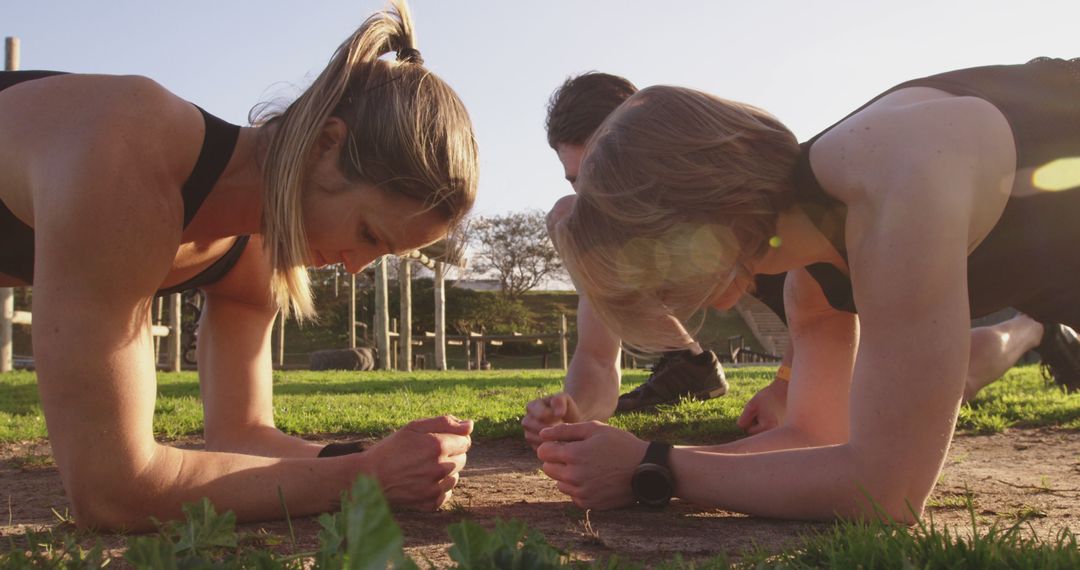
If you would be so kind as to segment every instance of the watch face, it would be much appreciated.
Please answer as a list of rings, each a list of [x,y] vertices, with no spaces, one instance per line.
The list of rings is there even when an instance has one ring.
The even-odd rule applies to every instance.
[[[643,504],[651,506],[663,506],[668,503],[673,493],[673,487],[669,470],[664,466],[648,463],[644,463],[637,467],[632,478],[632,487],[635,498]]]

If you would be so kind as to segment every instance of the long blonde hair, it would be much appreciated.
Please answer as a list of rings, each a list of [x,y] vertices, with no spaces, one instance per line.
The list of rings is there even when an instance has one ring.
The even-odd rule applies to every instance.
[[[778,214],[791,203],[793,169],[800,150],[793,134],[776,119],[760,109],[685,88],[658,86],[645,89],[632,96],[607,119],[589,141],[576,186],[579,196],[571,213],[555,228],[554,238],[568,270],[579,290],[589,298],[602,320],[631,347],[652,352],[686,347],[686,337],[670,326],[659,326],[673,316],[692,329],[688,321],[737,278],[750,279],[750,264],[764,254],[775,231]]]
[[[475,201],[478,173],[477,148],[470,118],[456,92],[424,67],[418,50],[410,11],[404,0],[393,0],[389,8],[368,18],[338,49],[313,84],[282,112],[270,112],[252,121],[257,124],[274,126],[269,137],[264,175],[266,188],[263,201],[263,232],[273,267],[270,292],[284,313],[295,312],[300,318],[315,314],[305,264],[309,254],[303,218],[302,195],[308,175],[309,157],[328,117],[338,117],[347,125],[348,133],[339,161],[346,178],[408,196],[443,214],[453,225],[462,220]],[[396,60],[380,59],[384,54],[396,52]]]

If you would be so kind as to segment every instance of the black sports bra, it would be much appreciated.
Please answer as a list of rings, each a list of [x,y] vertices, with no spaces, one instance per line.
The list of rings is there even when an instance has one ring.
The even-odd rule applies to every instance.
[[[181,190],[184,204],[184,215],[183,228],[188,226],[223,172],[234,151],[240,128],[224,121],[197,107],[204,117],[206,132],[197,162]],[[0,272],[28,283],[33,283],[34,261],[34,230],[18,218],[0,200],[0,262]],[[163,294],[177,292],[210,284],[224,276],[236,263],[248,241],[249,236],[239,236],[225,254],[206,269],[185,282],[157,292]],[[64,74],[52,71],[12,71],[0,73],[0,91],[17,84],[35,79]]]
[[[1077,185],[1009,199],[999,221],[968,258],[968,286],[971,317],[980,317],[1009,306],[1024,310],[1025,305],[1034,305],[1065,274],[1080,275],[1080,180]],[[1037,168],[1058,160],[1080,157],[1080,60],[1040,59],[1021,65],[993,66],[958,70],[907,82],[890,89],[856,111],[853,115],[890,92],[909,87],[932,87],[955,95],[979,97],[999,108],[1011,126],[1017,150],[1017,169]],[[812,172],[809,159],[810,146],[833,126],[801,145],[802,151],[795,172],[797,203],[846,260],[848,251],[845,236],[846,205],[825,193]],[[839,310],[856,312],[850,279],[832,264],[819,263],[806,268],[820,285],[830,305]]]

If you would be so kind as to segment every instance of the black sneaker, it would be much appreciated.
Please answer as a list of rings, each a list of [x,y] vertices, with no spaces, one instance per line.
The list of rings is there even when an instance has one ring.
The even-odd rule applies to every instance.
[[[701,400],[706,400],[724,395],[729,388],[722,369],[714,352],[706,351],[696,356],[687,351],[677,351],[664,354],[652,367],[652,374],[644,383],[633,390],[619,397],[616,412],[637,411],[652,408],[661,404],[673,404],[685,397]]]
[[[1080,339],[1075,331],[1069,327],[1061,324],[1044,324],[1044,334],[1040,345],[1035,349],[1041,357],[1044,377],[1051,378],[1056,383],[1065,387],[1066,391],[1080,391]]]

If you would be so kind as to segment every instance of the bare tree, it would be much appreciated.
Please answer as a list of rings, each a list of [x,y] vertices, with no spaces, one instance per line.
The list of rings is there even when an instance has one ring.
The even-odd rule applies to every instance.
[[[544,213],[536,210],[510,213],[506,215],[479,218],[472,225],[470,239],[477,247],[474,268],[481,273],[493,272],[499,280],[503,294],[512,299],[518,299],[521,294],[534,288],[550,277],[562,270],[562,264],[547,232]]]

